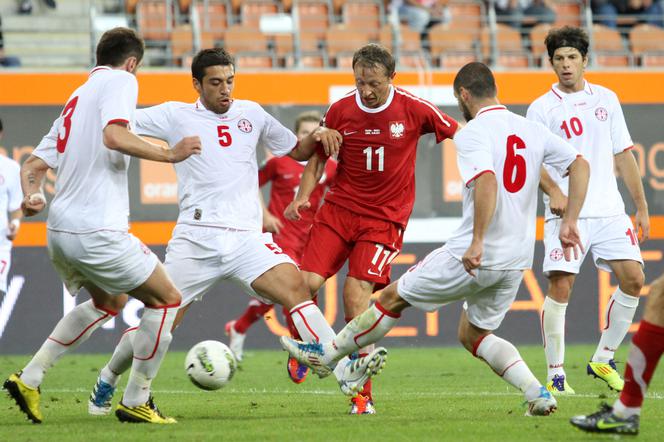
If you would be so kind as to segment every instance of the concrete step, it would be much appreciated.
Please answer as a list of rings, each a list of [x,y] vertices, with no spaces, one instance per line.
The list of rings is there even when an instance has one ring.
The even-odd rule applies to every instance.
[[[91,66],[91,62],[87,54],[79,55],[53,54],[45,58],[43,55],[36,54],[34,55],[20,55],[19,57],[24,68],[50,68],[54,67],[65,68],[87,68]]]
[[[3,32],[57,32],[65,29],[74,31],[87,32],[90,28],[90,18],[86,15],[41,16],[9,15],[2,17]]]

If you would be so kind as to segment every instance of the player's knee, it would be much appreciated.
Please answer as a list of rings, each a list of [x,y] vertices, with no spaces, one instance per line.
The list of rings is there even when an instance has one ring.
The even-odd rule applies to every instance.
[[[164,292],[162,299],[160,301],[162,305],[180,305],[182,298],[181,293],[174,285]]]
[[[554,301],[561,303],[567,303],[569,300],[572,288],[572,283],[568,278],[560,277],[554,277],[550,279],[548,294]]]
[[[634,296],[638,297],[645,282],[645,277],[642,270],[639,266],[638,268],[626,273],[623,277],[619,284],[621,290],[625,293]]]
[[[112,296],[108,296],[103,299],[93,299],[94,306],[99,309],[101,309],[112,312],[118,313],[123,310],[124,307],[128,301],[128,296],[123,294],[123,295]]]

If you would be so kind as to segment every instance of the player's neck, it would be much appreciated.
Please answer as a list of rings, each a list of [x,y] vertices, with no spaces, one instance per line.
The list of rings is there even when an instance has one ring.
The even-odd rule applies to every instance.
[[[562,84],[563,83],[559,81],[557,87],[560,91],[569,94],[579,92],[585,89],[585,80],[582,76],[579,81],[574,84],[570,86],[566,86]]]
[[[500,103],[496,97],[489,98],[484,98],[477,101],[471,106],[471,115],[476,116],[479,111],[484,108],[492,106],[500,105]]]

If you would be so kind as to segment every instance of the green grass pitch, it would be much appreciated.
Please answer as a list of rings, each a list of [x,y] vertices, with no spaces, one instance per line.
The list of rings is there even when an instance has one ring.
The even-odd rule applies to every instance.
[[[374,416],[348,416],[348,399],[342,396],[332,378],[321,380],[311,377],[301,385],[292,384],[285,373],[285,353],[278,351],[248,351],[241,369],[229,385],[217,392],[203,392],[192,385],[184,374],[182,352],[169,353],[153,386],[156,403],[167,414],[177,418],[179,424],[166,426],[120,424],[114,416],[97,417],[87,415],[87,399],[101,366],[109,355],[67,355],[48,374],[42,388],[42,407],[45,421],[40,425],[30,424],[7,397],[0,398],[0,441],[172,441],[235,441],[248,440],[271,441],[412,441],[435,440],[464,441],[523,441],[615,440],[612,436],[583,434],[568,424],[569,416],[595,411],[602,399],[612,403],[616,395],[601,382],[585,375],[585,362],[594,350],[593,346],[568,346],[566,355],[568,379],[578,395],[559,399],[559,410],[550,417],[525,418],[522,395],[495,375],[486,365],[460,348],[390,348],[386,368],[375,380],[374,393],[378,414]],[[658,371],[653,380],[642,416],[640,440],[662,440],[664,415],[664,375]],[[545,377],[544,356],[541,347],[520,347],[522,354],[540,380]],[[28,360],[28,356],[0,356],[0,373],[4,377],[23,366]],[[625,361],[627,348],[624,344],[616,359]],[[115,404],[121,393],[116,393]]]

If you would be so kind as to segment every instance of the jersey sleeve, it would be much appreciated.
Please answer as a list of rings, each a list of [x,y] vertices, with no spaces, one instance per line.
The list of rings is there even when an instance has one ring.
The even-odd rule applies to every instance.
[[[261,108],[265,117],[265,122],[260,140],[263,146],[264,146],[276,156],[279,157],[286,155],[297,145],[297,138],[293,132],[285,127],[271,115],[266,112]]]
[[[168,141],[168,134],[172,126],[170,123],[170,110],[169,103],[164,103],[159,105],[136,110],[135,115],[135,126],[133,130],[136,134],[154,137],[163,140]]]
[[[132,122],[136,108],[138,92],[138,86],[136,78],[130,74],[124,75],[116,75],[106,83],[100,97],[100,106],[102,126],[105,127],[110,123],[121,122],[128,124]]]
[[[20,181],[20,166],[16,162],[12,160],[11,162],[12,170],[11,176],[9,178],[8,187],[8,211],[12,212],[20,209],[23,197],[23,194]]]
[[[612,112],[610,113],[611,133],[611,138],[613,146],[613,153],[617,154],[621,153],[630,148],[633,147],[633,142],[629,133],[621,106],[616,95],[611,94]]]
[[[62,116],[55,120],[50,130],[42,139],[31,154],[43,160],[49,167],[53,169],[57,168],[58,162],[57,142],[59,129],[62,124]]]
[[[261,187],[268,182],[273,180],[276,174],[276,158],[274,157],[270,159],[260,167],[258,174],[259,176],[259,187]]]
[[[448,138],[453,138],[458,128],[458,123],[456,120],[439,110],[437,106],[423,99],[418,99],[416,107],[418,114],[423,121],[423,128],[422,133],[434,133],[436,137],[436,142],[439,143]]]
[[[567,169],[571,164],[580,154],[573,146],[558,136],[549,131],[548,129],[540,125],[541,132],[544,139],[544,155],[543,162],[544,164],[553,168],[563,177],[567,175]]]
[[[495,169],[493,163],[493,157],[489,140],[481,133],[476,129],[467,127],[464,130],[460,131],[455,138],[457,153],[457,163],[460,174],[463,181],[467,187],[471,187],[475,179],[484,173],[490,172],[495,174]]]
[[[541,124],[546,126],[547,123],[545,118],[537,101],[534,101],[528,108],[526,114],[526,118],[529,120],[534,121]]]

